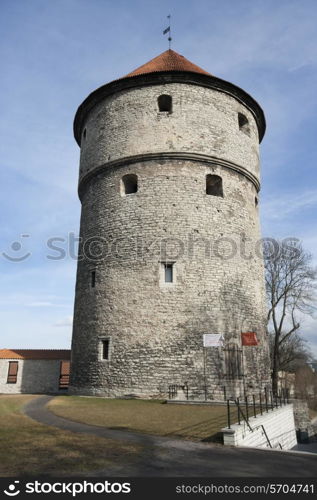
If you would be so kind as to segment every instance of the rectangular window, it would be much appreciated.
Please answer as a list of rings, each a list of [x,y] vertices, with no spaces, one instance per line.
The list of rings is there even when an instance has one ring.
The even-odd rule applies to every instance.
[[[96,279],[96,272],[94,269],[91,273],[91,287],[93,288],[95,287]]]
[[[13,384],[17,383],[18,364],[18,362],[16,361],[10,361],[9,363],[8,374],[7,383],[11,383]]]
[[[165,283],[173,283],[173,264],[171,263],[165,263],[164,265],[164,269]]]
[[[102,359],[107,360],[109,360],[109,339],[106,339],[102,341]]]

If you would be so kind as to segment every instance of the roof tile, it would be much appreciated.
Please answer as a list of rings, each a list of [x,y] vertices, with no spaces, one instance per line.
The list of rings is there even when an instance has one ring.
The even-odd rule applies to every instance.
[[[56,350],[52,349],[32,349],[0,349],[0,359],[16,359],[51,360],[66,360],[70,359],[71,350],[64,350],[60,349]]]
[[[190,61],[183,56],[174,51],[169,49],[143,65],[121,78],[124,78],[156,72],[173,71],[184,71],[198,73],[207,75],[212,76],[212,75]]]

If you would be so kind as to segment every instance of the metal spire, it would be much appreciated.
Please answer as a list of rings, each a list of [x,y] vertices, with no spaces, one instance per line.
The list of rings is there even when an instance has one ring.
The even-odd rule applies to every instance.
[[[169,33],[168,39],[169,45],[169,51],[171,48],[171,43],[172,39],[171,34],[171,15],[168,15],[167,17],[169,20],[169,26],[163,31],[163,35],[166,35],[164,34]]]

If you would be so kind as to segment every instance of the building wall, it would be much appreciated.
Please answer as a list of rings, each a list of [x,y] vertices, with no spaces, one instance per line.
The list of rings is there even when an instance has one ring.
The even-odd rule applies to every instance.
[[[41,393],[58,392],[59,388],[60,360],[44,360],[0,359],[0,393],[10,394],[23,393]],[[8,369],[10,361],[18,361],[17,383],[7,383]]]
[[[105,168],[87,181],[81,188],[82,213],[80,235],[85,245],[80,247],[81,258],[78,263],[72,353],[71,392],[75,394],[166,396],[169,385],[189,383],[189,397],[204,398],[204,384],[208,385],[208,399],[220,399],[225,384],[228,396],[246,390],[252,392],[269,384],[269,362],[265,327],[266,323],[263,266],[258,243],[260,236],[258,209],[255,203],[257,192],[254,182],[223,163],[230,161],[258,177],[258,136],[255,121],[247,108],[230,96],[202,87],[175,83],[129,90],[107,98],[90,112],[85,125],[87,138],[82,141],[81,177],[106,163]],[[244,348],[245,382],[227,380],[222,349],[209,349],[204,353],[202,339],[204,333],[223,333],[226,341],[240,346],[240,331],[257,331],[260,346]],[[222,177],[224,198],[206,195],[206,174],[216,174]],[[122,196],[120,184],[123,175],[130,173],[138,175],[138,193]],[[176,282],[170,285],[161,282],[161,261],[175,261]],[[167,116],[157,112],[157,98],[162,92],[173,95],[173,113]],[[250,120],[250,137],[238,129],[238,111],[242,111]],[[180,151],[186,155],[182,158],[149,158],[148,153]],[[139,162],[112,165],[112,160],[138,154],[144,155]],[[110,339],[110,360],[101,360],[101,341],[104,337]],[[190,158],[191,153],[203,153],[209,157],[204,161]],[[96,271],[96,287],[91,287],[91,271]],[[204,355],[206,367],[206,378],[204,374]]]
[[[253,251],[259,236],[257,209],[254,205],[254,186],[241,175],[203,164],[176,162],[147,162],[103,173],[91,181],[83,198],[81,237],[91,242],[97,234],[104,254],[104,259],[88,259],[79,262],[77,281],[74,339],[72,348],[73,364],[80,390],[116,394],[119,389],[125,393],[164,392],[170,383],[183,383],[187,377],[192,391],[201,392],[203,365],[202,333],[225,333],[226,341],[232,337],[239,343],[240,331],[257,331],[261,347],[245,348],[250,383],[258,387],[259,381],[250,380],[257,376],[264,384],[268,382],[262,260]],[[165,260],[164,243],[167,237],[167,247],[174,245],[175,249],[167,249],[167,260],[175,260],[176,285],[160,284],[160,261]],[[224,199],[205,195],[205,176],[209,171],[223,176]],[[128,172],[136,173],[139,178],[139,192],[122,198],[119,187],[122,175]],[[208,385],[223,386],[221,369],[217,374],[213,366],[219,362],[217,348],[206,351],[207,362],[210,366]],[[99,360],[98,337],[111,337],[111,358],[109,362]],[[96,287],[91,289],[89,274],[96,269]],[[221,259],[222,250],[227,246],[229,258]],[[241,256],[243,239],[246,243],[245,258]],[[234,244],[238,250],[231,257]]]
[[[293,408],[291,404],[277,409],[271,410],[267,413],[250,418],[249,422],[253,432],[248,427],[244,421],[241,425],[235,424],[231,426],[231,429],[223,429],[224,441],[224,445],[261,448],[270,448],[261,426],[263,425],[273,448],[280,449],[279,443],[285,451],[294,448],[297,444]]]
[[[299,399],[293,399],[292,402],[294,408],[294,412],[295,426],[297,431],[303,435],[307,435],[308,438],[314,439],[316,436],[316,431],[315,427],[312,423],[310,416],[308,404],[307,400]]]
[[[240,102],[231,96],[209,88],[182,83],[168,83],[164,85],[147,86],[125,90],[109,96],[95,106],[90,112],[83,127],[86,131],[81,143],[80,178],[97,167],[109,162],[134,155],[163,152],[188,152],[218,157],[234,163],[259,176],[259,141],[257,125],[252,113]],[[171,114],[159,113],[157,98],[162,94],[172,95],[173,107]],[[238,112],[242,113],[248,118],[250,126],[250,136],[239,131]]]

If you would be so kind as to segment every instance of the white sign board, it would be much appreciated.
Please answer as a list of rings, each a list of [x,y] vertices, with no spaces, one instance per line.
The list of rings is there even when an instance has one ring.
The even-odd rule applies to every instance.
[[[203,346],[206,347],[218,347],[222,346],[223,342],[223,338],[222,334],[204,334],[203,337]]]

